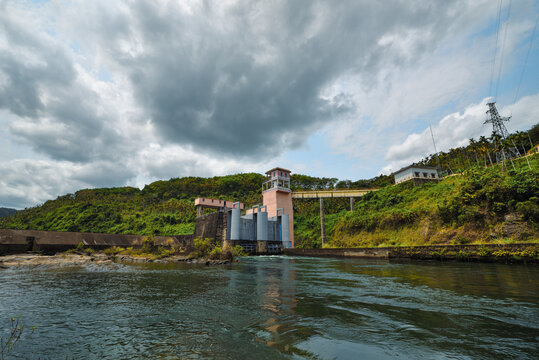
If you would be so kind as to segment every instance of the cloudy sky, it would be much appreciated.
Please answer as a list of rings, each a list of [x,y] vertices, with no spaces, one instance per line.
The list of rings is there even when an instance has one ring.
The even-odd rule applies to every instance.
[[[130,185],[141,187],[154,180],[193,175],[208,176],[254,171],[263,172],[274,165],[290,168],[293,172],[355,180],[389,172],[434,152],[427,125],[431,122],[440,150],[467,144],[467,139],[492,132],[484,123],[487,100],[495,99],[502,115],[513,115],[508,131],[526,130],[539,121],[539,34],[532,40],[539,12],[539,2],[522,0],[368,1],[180,1],[94,0],[46,1],[0,0],[0,206],[24,208],[82,188]]]

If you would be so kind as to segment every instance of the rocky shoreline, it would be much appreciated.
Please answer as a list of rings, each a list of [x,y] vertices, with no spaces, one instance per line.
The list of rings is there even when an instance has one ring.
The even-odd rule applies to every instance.
[[[185,263],[211,265],[220,265],[229,264],[231,260],[193,259],[183,255],[175,255],[158,259],[146,256],[116,255],[108,255],[101,252],[97,252],[92,254],[80,253],[58,253],[54,255],[45,255],[30,253],[17,254],[0,256],[0,269],[7,269],[13,267],[63,267],[82,266],[90,264],[103,265],[109,265],[115,263],[122,263],[127,264],[132,263]]]

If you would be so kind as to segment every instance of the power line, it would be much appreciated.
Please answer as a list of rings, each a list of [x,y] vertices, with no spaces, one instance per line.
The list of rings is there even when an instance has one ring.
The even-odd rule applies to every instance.
[[[522,70],[519,82],[517,88],[513,104],[516,102],[520,89],[523,79],[528,60],[533,44],[533,42],[535,37],[537,26],[539,21],[539,17],[538,15],[531,37],[530,42],[525,60]]]
[[[497,27],[496,38],[493,57],[491,72],[490,83],[489,92],[489,96],[492,96],[492,89],[494,73],[496,59],[498,44],[499,33],[500,27],[501,14],[502,4],[503,0],[500,0],[499,5],[497,20]]]
[[[504,57],[504,50],[506,43],[507,30],[509,25],[509,22],[511,14],[511,9],[512,1],[510,0],[508,8],[508,13],[505,27],[504,32],[504,37],[502,45],[502,47],[500,55],[500,64],[496,86],[495,97],[494,95],[494,100],[496,100],[498,92],[500,80]]]
[[[437,162],[437,168],[438,176],[440,176],[442,171],[439,157],[439,153],[438,153],[434,137],[431,124],[429,120],[429,126],[433,144],[436,156]]]

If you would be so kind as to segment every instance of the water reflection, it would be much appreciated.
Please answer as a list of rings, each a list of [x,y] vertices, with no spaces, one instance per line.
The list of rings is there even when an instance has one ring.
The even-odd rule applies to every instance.
[[[256,329],[260,329],[254,335],[257,341],[276,348],[285,353],[290,353],[291,349],[288,339],[298,328],[295,319],[295,309],[297,302],[295,295],[295,279],[294,260],[288,261],[282,258],[271,258],[267,266],[258,267],[257,276],[257,292],[262,310],[269,313],[267,319],[261,324],[254,327]]]
[[[357,262],[346,260],[339,262],[334,262],[332,267],[338,272],[395,278],[404,283],[416,286],[420,285],[449,290],[469,295],[480,296],[486,295],[499,298],[511,298],[524,301],[532,301],[537,299],[537,285],[539,277],[536,265],[523,265],[487,264],[429,261],[419,262],[392,262],[390,267],[385,261],[374,262],[369,266],[360,266]]]
[[[366,358],[370,359],[405,358],[455,358],[459,359],[534,358],[539,330],[539,271],[536,266],[462,263],[394,263],[378,261],[272,257],[253,257],[229,266],[217,267],[153,264],[105,268],[91,267],[51,270],[14,269],[0,272],[0,320],[22,313],[27,324],[40,324],[38,331],[15,353],[20,359],[38,355],[42,358],[201,358],[266,358]],[[5,335],[5,321],[1,327],[0,336]]]

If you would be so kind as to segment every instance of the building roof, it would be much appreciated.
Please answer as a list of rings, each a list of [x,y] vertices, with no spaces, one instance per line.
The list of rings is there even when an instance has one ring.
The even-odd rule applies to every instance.
[[[278,170],[286,172],[291,173],[291,171],[283,168],[277,167],[276,167],[272,169],[267,171],[265,174],[270,175],[272,171]]]
[[[437,170],[435,167],[426,166],[422,165],[410,165],[392,173],[391,175],[395,175],[399,173],[409,169],[412,168],[422,169],[438,171]]]

